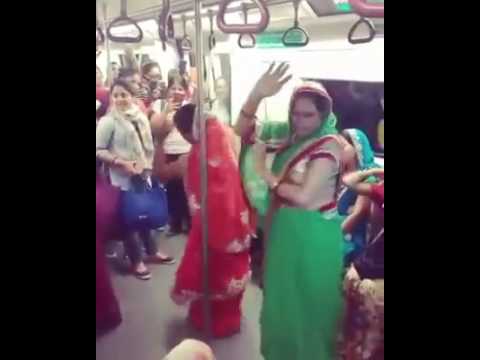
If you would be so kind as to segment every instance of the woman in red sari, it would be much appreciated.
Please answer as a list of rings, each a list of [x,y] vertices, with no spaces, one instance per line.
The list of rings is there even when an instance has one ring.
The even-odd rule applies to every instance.
[[[232,141],[233,132],[213,117],[207,119],[208,177],[208,224],[209,234],[208,238],[209,262],[208,276],[209,284],[212,331],[213,337],[225,337],[240,331],[241,315],[241,304],[245,288],[250,278],[250,265],[249,248],[253,229],[250,209],[243,190],[238,166]],[[200,146],[194,121],[195,105],[189,103],[176,112],[174,119],[175,123],[183,137],[193,145],[186,166],[185,184],[192,218],[192,226],[184,255],[176,276],[176,280],[172,293],[172,299],[178,304],[190,303],[189,320],[196,329],[204,331],[202,272],[202,226],[200,206]]]
[[[109,275],[107,268],[105,256],[102,243],[97,232],[96,241],[96,327],[97,331],[104,331],[112,329],[121,323],[121,316],[118,303],[113,292]]]
[[[108,271],[103,246],[104,242],[108,238],[115,221],[117,205],[117,200],[118,194],[115,193],[115,189],[111,188],[98,174],[97,169],[96,190],[96,330],[101,332],[112,329],[121,323],[121,316],[118,303],[114,294],[110,279],[110,275]]]

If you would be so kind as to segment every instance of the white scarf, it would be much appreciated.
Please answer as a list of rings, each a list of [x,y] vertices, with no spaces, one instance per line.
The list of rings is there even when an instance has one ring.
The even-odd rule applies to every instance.
[[[117,126],[127,128],[129,130],[125,133],[132,133],[131,137],[127,141],[128,152],[132,155],[132,160],[142,163],[146,170],[151,170],[153,165],[154,149],[153,140],[149,122],[146,117],[136,105],[132,106],[133,107],[125,112],[121,112],[114,108],[111,109],[110,115],[115,119]]]

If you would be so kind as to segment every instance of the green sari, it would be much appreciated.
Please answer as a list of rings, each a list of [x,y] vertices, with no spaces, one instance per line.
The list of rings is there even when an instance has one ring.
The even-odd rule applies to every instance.
[[[269,205],[267,232],[266,255],[264,267],[264,297],[261,318],[261,351],[265,360],[332,360],[336,358],[336,342],[342,311],[341,279],[343,266],[341,219],[335,211],[326,213],[291,207],[277,208],[275,199],[270,200],[270,194],[266,200]],[[287,174],[292,163],[306,156],[313,150],[319,148],[326,135],[337,134],[333,113],[322,127],[309,136],[298,141],[277,155],[273,163],[272,172],[281,178]]]

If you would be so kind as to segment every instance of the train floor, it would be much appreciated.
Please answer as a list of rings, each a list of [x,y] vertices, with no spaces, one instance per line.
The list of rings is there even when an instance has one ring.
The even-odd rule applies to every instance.
[[[164,235],[160,233],[158,240],[160,248],[174,255],[177,260],[177,264],[169,266],[163,265],[151,266],[152,279],[146,282],[139,280],[112,268],[113,285],[121,307],[123,318],[122,324],[116,329],[101,336],[97,335],[96,344],[96,360],[161,360],[168,352],[172,348],[185,338],[193,338],[204,340],[203,335],[192,329],[186,321],[187,308],[175,305],[171,300],[169,295],[178,262],[181,258],[186,241],[186,236],[179,236],[167,239]],[[256,284],[251,283],[248,287],[244,298],[242,328],[240,333],[229,338],[209,342],[214,351],[217,360],[261,360],[260,350],[259,317],[262,298],[262,293]]]

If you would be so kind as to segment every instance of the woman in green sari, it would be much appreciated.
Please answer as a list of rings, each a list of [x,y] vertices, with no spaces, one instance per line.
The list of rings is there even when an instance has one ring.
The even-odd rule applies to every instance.
[[[283,64],[275,68],[273,63],[268,71],[260,78],[243,107],[236,126],[237,133],[244,139],[256,131],[256,169],[270,189],[265,198],[268,210],[265,217],[266,247],[264,270],[264,297],[261,318],[261,350],[265,360],[333,360],[336,356],[336,343],[342,312],[341,282],[342,278],[342,240],[341,219],[338,215],[335,202],[339,176],[341,172],[343,151],[337,137],[336,120],[332,112],[332,101],[325,89],[319,83],[306,83],[295,90],[291,100],[288,123],[265,123],[255,131],[255,112],[263,99],[277,94],[290,77],[284,77],[289,67]],[[270,171],[264,164],[265,150],[272,144],[276,145],[275,157]],[[246,183],[251,182],[254,173],[244,173]]]

